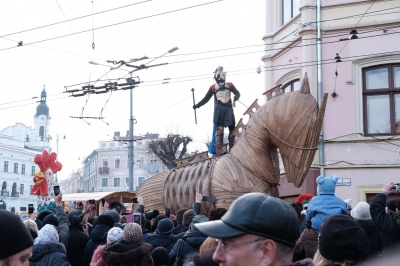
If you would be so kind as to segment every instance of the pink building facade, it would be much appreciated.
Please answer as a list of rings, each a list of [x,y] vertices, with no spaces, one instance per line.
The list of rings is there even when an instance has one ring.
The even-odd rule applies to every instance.
[[[292,0],[266,0],[266,32],[263,38],[265,45],[262,73],[265,77],[265,91],[281,83],[284,91],[299,89],[302,78],[307,72],[313,96],[319,100],[325,92],[329,95],[324,119],[320,145],[309,173],[302,186],[297,188],[287,182],[283,172],[281,179],[280,196],[286,198],[294,198],[301,193],[309,193],[316,194],[315,178],[319,175],[330,176],[334,174],[339,177],[335,195],[343,199],[352,199],[352,206],[361,201],[370,201],[377,192],[381,191],[384,184],[392,181],[400,183],[400,29],[399,2],[394,0],[382,1],[368,1],[358,0],[354,1]]]

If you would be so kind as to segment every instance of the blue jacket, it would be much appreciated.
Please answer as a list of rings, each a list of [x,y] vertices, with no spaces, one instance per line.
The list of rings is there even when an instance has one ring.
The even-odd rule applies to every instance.
[[[327,217],[332,215],[339,214],[347,214],[347,207],[345,202],[341,199],[337,197],[332,194],[324,194],[317,196],[313,197],[309,204],[309,208],[307,210],[307,222],[310,223],[311,221],[311,227],[315,232],[319,234],[322,223],[326,220]]]
[[[64,245],[60,243],[38,243],[33,245],[32,251],[32,255],[29,259],[29,265],[32,266],[69,266],[70,264],[68,260],[66,255],[66,251]]]

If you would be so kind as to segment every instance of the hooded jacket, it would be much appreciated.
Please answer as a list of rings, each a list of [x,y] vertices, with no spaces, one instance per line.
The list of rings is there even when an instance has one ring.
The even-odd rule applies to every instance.
[[[66,251],[64,245],[60,243],[46,242],[48,243],[38,243],[33,245],[32,251],[32,255],[29,259],[29,266],[50,266],[52,265],[57,266],[69,266],[70,264],[68,260],[66,255]]]
[[[83,232],[82,227],[81,225],[70,225],[69,228],[70,236],[68,242],[69,249],[67,251],[67,256],[72,266],[79,266],[81,265],[85,247],[89,240],[89,238],[85,232]]]
[[[200,247],[207,237],[207,236],[201,233],[196,229],[192,227],[189,232],[186,233],[181,240],[178,240],[170,252],[169,257],[171,257],[169,261],[171,265],[175,260],[179,250],[181,244],[182,245],[183,244],[182,258],[183,262],[191,253],[195,253],[199,251]]]
[[[101,252],[101,256],[106,265],[131,266],[153,266],[154,264],[152,258],[150,254],[152,249],[151,245],[143,243],[137,246],[131,244],[124,240],[121,240],[116,242],[106,245],[105,249]]]

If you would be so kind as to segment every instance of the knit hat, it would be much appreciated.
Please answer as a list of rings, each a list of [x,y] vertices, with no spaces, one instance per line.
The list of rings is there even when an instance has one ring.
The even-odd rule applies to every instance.
[[[123,231],[121,228],[117,227],[114,227],[110,229],[107,234],[107,244],[118,241],[118,240],[122,239]]]
[[[166,235],[171,234],[174,226],[173,227],[173,222],[168,218],[164,218],[158,222],[157,229],[156,229],[158,233],[162,235]]]
[[[123,235],[122,238],[131,244],[132,244],[135,246],[136,246],[140,245],[143,237],[141,226],[135,223],[129,223],[124,227],[123,231]]]
[[[118,212],[114,210],[110,210],[104,213],[107,215],[110,215],[113,219],[114,220],[114,224],[117,223],[121,222],[120,221],[120,216]]]
[[[43,222],[44,218],[48,215],[51,214],[55,214],[55,213],[49,210],[44,210],[40,212],[39,212],[36,217],[36,219],[37,219]]]
[[[49,224],[46,224],[39,232],[38,236],[35,240],[34,244],[41,243],[58,243],[59,241],[59,236],[57,231],[55,227]]]
[[[164,247],[160,246],[155,248],[154,248],[151,254],[154,264],[154,266],[159,266],[168,265],[169,261],[169,253],[167,249]]]
[[[370,205],[366,202],[359,202],[351,211],[351,216],[356,219],[370,219],[372,218],[370,212]]]
[[[19,216],[15,214],[5,210],[0,210],[0,247],[0,260],[6,258],[24,250],[32,246],[33,242],[31,235]]]
[[[48,224],[50,224],[54,226],[58,227],[59,223],[58,219],[57,218],[54,214],[50,214],[46,216],[43,220],[43,224],[44,226]]]
[[[317,186],[318,195],[335,195],[335,191],[337,180],[338,182],[338,178],[335,174],[330,177],[318,176],[316,180]]]
[[[326,219],[322,226],[319,237],[319,251],[323,257],[334,262],[343,262],[347,260],[350,260],[354,262],[358,262],[364,260],[368,255],[370,248],[366,234],[363,228],[349,215],[332,215]]]
[[[97,221],[96,225],[101,224],[107,225],[107,226],[111,228],[114,227],[114,220],[110,215],[102,214],[97,217]]]
[[[75,209],[68,213],[68,218],[69,224],[73,226],[78,225],[83,221],[84,216],[83,212],[79,209]]]

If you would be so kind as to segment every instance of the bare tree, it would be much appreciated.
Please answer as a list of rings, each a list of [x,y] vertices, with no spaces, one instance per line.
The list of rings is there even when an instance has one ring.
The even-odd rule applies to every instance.
[[[192,138],[188,136],[183,136],[179,134],[173,134],[169,133],[166,138],[160,138],[152,140],[149,144],[149,150],[155,154],[169,169],[176,167],[175,159],[181,159],[187,152],[187,146],[192,140]],[[180,151],[179,150],[180,147],[182,147]]]

